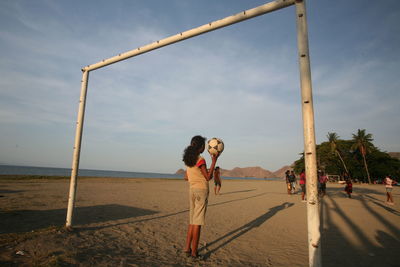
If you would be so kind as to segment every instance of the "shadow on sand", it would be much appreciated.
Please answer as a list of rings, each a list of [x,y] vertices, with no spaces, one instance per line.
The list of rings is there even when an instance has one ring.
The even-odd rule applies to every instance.
[[[98,226],[90,227],[80,227],[81,229],[92,230],[105,228],[128,224],[133,223],[139,223],[148,221],[161,219],[189,212],[189,209],[185,209],[180,211],[163,215],[156,216],[154,217],[144,218],[140,218],[126,222]],[[246,200],[249,199],[254,198],[268,194],[266,193],[258,193],[260,194],[252,195],[247,197],[234,199],[232,200],[224,201],[211,204],[207,206],[210,207],[222,205],[229,203]],[[148,214],[143,214],[146,215],[150,215]],[[253,190],[248,190],[251,191]],[[154,212],[157,213],[159,212]]]
[[[0,194],[9,194],[14,193],[25,192],[22,190],[6,190],[2,189],[1,191],[0,189]]]
[[[254,191],[257,189],[248,189],[250,190],[245,190],[237,191],[225,192],[219,194],[221,195],[228,195],[230,194],[241,193]]]
[[[354,199],[361,200],[361,196],[369,195],[371,194],[382,195],[382,200],[385,196],[379,191],[373,188],[371,188],[357,187],[357,185],[353,185],[353,191],[352,198]],[[344,190],[345,186],[343,184],[343,187],[327,188],[327,194],[332,198],[340,197],[341,198],[348,198],[347,194]]]
[[[54,210],[27,210],[5,211],[0,211],[0,234],[9,233],[27,232],[52,226],[62,226],[65,224],[66,214],[66,209],[58,209]],[[75,208],[74,217],[74,224],[86,224],[104,222],[137,217],[141,216],[150,215],[158,213],[157,211],[150,210],[114,204],[107,205],[101,205],[86,207],[79,207]]]
[[[271,208],[264,214],[242,226],[238,228],[233,230],[226,234],[207,244],[207,246],[200,249],[199,251],[210,248],[215,244],[222,242],[222,243],[213,248],[203,255],[207,259],[213,253],[219,249],[225,246],[239,237],[243,235],[253,229],[253,228],[261,226],[262,224],[273,216],[280,211],[290,207],[294,205],[294,203],[290,203],[286,202],[278,206]]]
[[[338,196],[334,194],[336,190],[330,190],[324,198],[321,205],[322,210],[321,214],[322,254],[322,264],[324,267],[337,266],[347,267],[354,266],[399,266],[398,252],[400,249],[400,230],[398,225],[394,225],[369,206],[372,204],[381,206],[374,198],[366,195],[359,195],[357,199],[349,200],[352,201],[361,201],[362,207],[372,214],[375,219],[379,221],[389,230],[384,232],[380,230],[376,232],[374,237],[376,242],[372,242],[362,230],[347,214],[335,200]],[[340,225],[336,223],[339,220],[333,220],[332,217],[334,213],[339,216],[342,222]],[[353,237],[350,241],[349,234],[342,230],[349,228],[353,233]],[[363,194],[366,192],[373,193],[377,193],[375,190],[363,189]],[[387,212],[395,213],[395,210],[388,208]],[[327,206],[329,201],[331,207]],[[369,224],[366,220],[365,224]]]

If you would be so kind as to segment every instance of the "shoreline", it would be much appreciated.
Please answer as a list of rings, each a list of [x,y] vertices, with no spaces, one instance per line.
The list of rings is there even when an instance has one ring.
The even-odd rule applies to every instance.
[[[81,177],[99,177],[134,178],[154,178],[177,179],[183,178],[184,169],[179,169],[178,172],[172,173],[143,172],[123,171],[105,170],[83,169],[79,169],[78,176]],[[71,168],[65,168],[45,167],[29,166],[5,165],[0,165],[0,175],[28,175],[51,176],[56,176],[71,177]],[[248,174],[245,175],[241,174],[236,175],[229,176],[231,175],[222,174],[223,178],[228,180],[232,179],[255,180],[265,180],[263,179],[275,180],[280,179],[280,175],[274,176],[263,176],[257,175],[253,176]],[[246,168],[238,168],[241,169],[249,169],[260,168],[258,167],[250,167]]]
[[[30,175],[22,174],[24,175],[4,174],[0,174],[0,180],[35,180],[69,180],[70,176],[46,175]],[[78,180],[81,179],[138,179],[157,180],[161,180],[165,181],[170,180],[175,181],[184,180],[184,177],[169,178],[151,177],[119,177],[97,176],[78,176]],[[280,181],[284,179],[280,178],[265,178],[243,177],[222,177],[223,180],[228,181],[263,181],[261,182],[270,181]]]

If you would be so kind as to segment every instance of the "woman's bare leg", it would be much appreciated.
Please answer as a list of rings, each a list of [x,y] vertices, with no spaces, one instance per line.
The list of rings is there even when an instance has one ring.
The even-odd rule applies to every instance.
[[[185,248],[184,251],[186,252],[190,252],[191,250],[191,244],[193,237],[193,225],[189,224],[187,235]]]
[[[192,256],[197,256],[197,252],[199,241],[201,229],[201,225],[192,225],[192,245],[191,243],[192,251]]]
[[[390,203],[394,203],[393,198],[391,193],[389,191],[388,196],[388,200]]]

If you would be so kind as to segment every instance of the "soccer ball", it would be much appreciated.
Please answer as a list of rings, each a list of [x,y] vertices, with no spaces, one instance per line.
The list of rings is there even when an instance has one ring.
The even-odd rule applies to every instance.
[[[207,148],[208,152],[212,155],[217,155],[222,153],[224,149],[224,144],[222,140],[218,138],[213,138],[209,140],[208,140],[207,144]]]

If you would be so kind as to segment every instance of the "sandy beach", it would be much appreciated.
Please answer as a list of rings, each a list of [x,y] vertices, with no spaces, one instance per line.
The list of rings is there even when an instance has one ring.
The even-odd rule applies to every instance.
[[[69,186],[69,179],[49,180],[20,180],[0,179],[0,266],[308,266],[306,206],[300,199],[300,194],[287,195],[284,181],[223,181],[221,195],[215,196],[211,189],[205,225],[202,229],[199,252],[205,256],[205,261],[194,261],[186,257],[182,251],[184,245],[188,221],[188,184],[181,180],[99,178],[84,178],[78,180],[77,200],[74,218],[75,231],[69,232],[64,229]],[[400,266],[400,210],[400,187],[395,187],[393,194],[396,203],[393,207],[385,204],[385,190],[383,185],[354,185],[353,199],[346,198],[342,185],[328,183],[327,194],[321,202],[322,238],[322,266]]]

